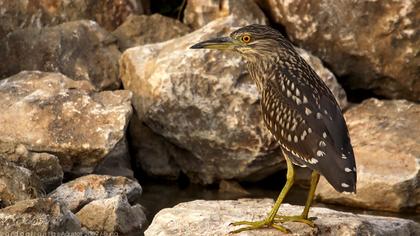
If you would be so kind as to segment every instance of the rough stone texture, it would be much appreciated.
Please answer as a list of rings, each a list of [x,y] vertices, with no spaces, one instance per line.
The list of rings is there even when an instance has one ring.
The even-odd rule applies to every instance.
[[[130,203],[137,202],[142,192],[142,188],[137,181],[129,179],[125,177],[117,177],[102,175],[88,175],[76,179],[60,186],[48,196],[64,204],[67,208],[73,212],[76,212],[91,201],[113,197],[119,195],[125,195]]]
[[[385,101],[370,99],[352,108],[345,114],[355,154],[358,172],[357,195],[346,195],[338,193],[322,178],[318,187],[318,199],[326,202],[343,204],[363,208],[393,211],[402,211],[406,210],[420,212],[420,119],[420,105],[403,100]]]
[[[76,216],[84,227],[91,231],[98,232],[105,232],[117,234],[123,236],[134,235],[139,235],[139,232],[147,221],[142,206],[138,204],[131,206],[124,195],[119,195],[105,199],[101,199],[93,201],[84,206],[81,210],[77,212]]]
[[[260,220],[267,216],[273,204],[273,200],[269,199],[241,199],[234,201],[208,201],[200,200],[178,204],[174,207],[161,210],[154,218],[150,226],[145,232],[145,236],[159,235],[162,236],[188,235],[192,236],[219,235],[226,235],[231,231],[240,227],[228,226],[232,222],[247,220]],[[420,232],[420,224],[410,220],[388,217],[361,215],[336,211],[325,208],[312,207],[309,215],[318,217],[315,221],[316,227],[312,228],[305,224],[299,223],[285,223],[284,226],[293,232],[293,235],[385,235],[392,236],[399,235],[403,236],[408,235],[418,235]],[[279,231],[272,229],[261,229],[259,230],[247,231],[237,234],[242,236],[249,235],[267,236],[270,235],[286,235]],[[284,204],[280,207],[280,212],[285,215],[299,215],[304,207]]]
[[[178,156],[183,157],[181,156],[192,155],[181,150],[169,142],[163,137],[155,133],[140,121],[136,114],[134,114],[130,122],[129,129],[131,144],[131,148],[133,151],[133,157],[135,161],[136,167],[141,169],[149,176],[163,178],[171,180],[177,180],[181,171],[181,170],[177,163],[176,159]]]
[[[87,81],[74,81],[58,73],[46,73],[33,71],[31,72],[22,72],[16,75],[0,81],[0,122],[1,126],[0,133],[0,143],[6,142],[24,145],[30,151],[52,153],[57,156],[64,171],[78,175],[92,172],[98,163],[108,154],[123,137],[127,124],[132,112],[131,103],[131,93],[127,91],[107,91],[95,93],[92,85]]]
[[[1,234],[8,235],[28,233],[33,235],[35,234],[46,235],[55,232],[69,233],[74,232],[81,232],[81,227],[76,217],[69,211],[50,199],[43,198],[21,201],[12,206],[6,208],[0,209],[0,222]]]
[[[42,186],[42,191],[49,192],[58,186],[62,183],[63,175],[63,171],[59,163],[59,159],[54,155],[47,153],[34,152],[28,151],[24,145],[5,142],[0,142],[0,152],[3,157],[19,166],[25,167],[35,174],[39,179]]]
[[[122,25],[121,25],[112,33],[118,40],[119,49],[123,51],[128,48],[136,46],[160,42],[185,35],[191,31],[189,27],[176,20],[172,18],[166,17],[159,14],[155,14],[151,15],[130,15]],[[158,29],[164,29],[162,30],[156,30]]]
[[[112,30],[121,24],[130,13],[141,14],[144,12],[141,1],[123,0],[105,0],[101,1],[91,0],[79,0],[75,1],[59,0],[52,1],[50,0],[38,0],[34,1],[18,0],[0,0],[0,39],[8,33],[20,28],[31,27],[38,27],[53,26],[64,22],[85,19],[93,20],[97,21],[100,25],[108,30]]]
[[[285,26],[289,36],[302,47],[309,50],[326,62],[337,76],[346,77],[345,82],[352,88],[372,89],[378,94],[391,98],[403,98],[420,101],[420,47],[420,2],[415,0],[399,1],[346,1],[324,0],[309,1],[301,0],[296,1],[276,0],[259,0],[261,6],[271,13],[272,20]]]
[[[126,50],[120,60],[121,76],[125,88],[134,92],[133,102],[139,119],[155,132],[171,141],[175,145],[192,153],[194,155],[178,155],[172,157],[165,155],[162,159],[164,163],[173,160],[194,182],[211,183],[219,179],[246,178],[254,180],[267,176],[280,168],[283,161],[277,144],[266,129],[260,116],[259,93],[248,75],[246,67],[240,56],[233,53],[208,50],[190,50],[189,48],[193,43],[219,35],[228,35],[235,27],[252,23],[245,21],[240,21],[231,16],[210,23],[201,29],[180,38],[157,44],[147,45]],[[147,159],[157,163],[161,159],[145,157],[142,166]],[[331,81],[330,75],[325,79]],[[134,123],[130,129],[135,129]],[[177,168],[170,168],[175,172]]]
[[[23,200],[35,198],[39,195],[41,191],[41,187],[38,178],[29,170],[23,167],[18,166],[13,163],[8,161],[0,155],[0,208],[6,206],[12,205],[16,202]]]
[[[233,15],[241,19],[246,19],[250,22],[261,24],[267,24],[267,19],[264,14],[258,6],[253,0],[188,0],[184,12],[184,17],[183,22],[188,25],[195,29],[199,29],[208,23],[219,18],[225,17],[229,15]]]
[[[18,30],[7,35],[0,44],[0,78],[2,78],[16,74],[23,70],[36,70],[52,72],[60,72],[76,80],[88,80],[92,82],[97,89],[118,89],[121,83],[118,77],[118,61],[120,53],[117,47],[116,40],[112,35],[103,29],[96,22],[83,20],[65,23],[57,26],[39,29],[34,27]]]
[[[124,138],[119,142],[118,142],[110,153],[105,156],[102,162],[98,164],[93,173],[96,174],[105,175],[118,176],[122,176],[134,179],[134,173],[131,166],[131,159],[128,148],[128,144],[126,138]]]

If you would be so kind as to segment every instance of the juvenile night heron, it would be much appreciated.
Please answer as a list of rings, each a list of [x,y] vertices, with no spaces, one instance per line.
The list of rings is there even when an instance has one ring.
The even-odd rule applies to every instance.
[[[246,226],[232,232],[236,233],[246,230],[267,227],[272,227],[287,233],[286,228],[278,224],[288,221],[293,221],[305,223],[313,227],[313,223],[307,216],[314,197],[315,190],[321,173],[338,192],[356,192],[356,169],[354,156],[346,124],[339,106],[330,90],[311,67],[299,56],[292,44],[277,31],[269,27],[260,25],[249,25],[233,32],[229,37],[216,38],[193,45],[192,49],[222,49],[235,51],[242,55],[246,62],[251,77],[256,84],[262,96],[261,103],[263,119],[269,130],[280,144],[287,163],[287,181],[276,201],[274,206],[266,219],[254,222],[246,221],[236,222],[232,225],[244,225]],[[278,216],[277,212],[285,196],[293,184],[294,180],[293,164],[306,167],[312,168],[311,185],[305,207],[301,215],[295,216]]]

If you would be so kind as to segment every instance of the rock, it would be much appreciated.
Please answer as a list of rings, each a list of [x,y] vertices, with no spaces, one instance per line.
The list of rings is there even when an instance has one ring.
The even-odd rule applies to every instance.
[[[63,175],[63,171],[59,163],[59,159],[54,155],[47,153],[38,152],[34,152],[28,151],[24,145],[4,142],[0,142],[0,152],[3,157],[19,166],[25,167],[36,175],[39,179],[41,187],[44,192],[49,192],[60,185],[62,183]]]
[[[362,3],[350,1],[342,1],[320,0],[308,2],[298,1],[291,1],[259,0],[261,6],[269,12],[273,21],[283,25],[291,39],[302,47],[309,50],[328,64],[334,73],[340,77],[346,77],[345,82],[351,88],[371,89],[378,94],[390,98],[403,98],[415,101],[420,101],[420,72],[419,68],[420,62],[420,45],[418,12],[420,11],[420,6],[416,0],[398,1],[391,2],[383,1],[371,1]]]
[[[28,199],[36,198],[41,192],[41,187],[38,178],[29,170],[23,167],[18,166],[8,161],[4,158],[0,156],[0,208],[12,205],[16,202]]]
[[[349,205],[353,207],[392,211],[413,211],[420,212],[420,136],[420,105],[403,100],[386,101],[386,100],[369,99],[347,111],[345,115],[353,145],[356,159],[358,178],[356,195],[346,195],[337,193],[325,180],[321,179],[317,193],[318,199],[325,202]]]
[[[98,2],[94,0],[88,0],[68,1],[64,0],[52,1],[46,0],[30,1],[18,0],[14,1],[4,0],[0,0],[0,39],[8,33],[20,28],[33,27],[41,28],[47,26],[53,26],[65,22],[83,19],[87,19],[96,21],[103,27],[111,31],[121,24],[128,15],[133,13],[138,14],[142,14],[146,11],[141,3],[145,0],[136,1],[128,0],[110,0]]]
[[[98,164],[93,173],[101,175],[122,176],[134,179],[134,173],[131,167],[131,159],[128,148],[128,144],[125,137],[116,144],[114,148],[110,153],[105,156],[102,162]]]
[[[268,175],[278,169],[282,161],[280,152],[275,149],[276,144],[264,127],[260,115],[260,109],[258,92],[248,77],[245,67],[240,58],[236,55],[212,51],[200,51],[187,49],[195,42],[217,35],[229,33],[234,25],[239,23],[232,17],[212,22],[200,30],[180,38],[162,43],[143,46],[129,49],[125,51],[120,61],[121,75],[125,88],[134,92],[133,102],[139,119],[155,132],[163,136],[176,145],[193,153],[194,156],[181,156],[175,160],[180,168],[189,176],[193,182],[211,183],[218,179],[226,179],[238,177],[245,177],[264,169]]]
[[[150,226],[145,232],[145,236],[158,235],[164,236],[167,235],[184,235],[187,231],[189,236],[222,235],[226,235],[231,231],[241,227],[230,226],[229,224],[237,221],[250,220],[254,221],[264,219],[274,204],[273,200],[269,199],[240,199],[238,200],[214,201],[197,200],[189,202],[181,203],[172,208],[167,208],[160,211],[154,218]],[[399,218],[364,215],[336,211],[325,208],[315,207],[311,207],[310,216],[316,216],[315,223],[317,227],[313,228],[305,224],[293,222],[284,223],[283,225],[296,235],[395,235],[416,235],[420,233],[420,224],[413,221]],[[279,212],[285,215],[300,215],[304,207],[286,204],[282,204]],[[272,229],[262,229],[258,230],[247,231],[240,234],[244,236],[247,235],[286,235],[279,231]]]
[[[54,232],[58,232],[62,233],[71,234],[71,232],[81,232],[81,227],[76,217],[69,211],[50,199],[43,198],[21,201],[12,206],[0,210],[0,227],[2,230],[2,234],[8,235],[12,235],[17,233],[22,234],[31,234],[48,235]]]
[[[123,24],[118,27],[112,34],[118,39],[119,50],[123,51],[131,47],[148,44],[166,41],[170,39],[179,37],[184,35],[190,32],[190,28],[178,21],[172,18],[166,17],[159,14],[155,14],[151,15],[130,15]],[[157,29],[171,29],[169,30],[155,30]],[[153,25],[153,27],[149,26]]]
[[[118,89],[120,86],[120,81],[118,77],[118,61],[120,54],[116,44],[116,39],[109,33],[103,29],[95,22],[83,20],[65,23],[57,26],[39,29],[34,27],[18,30],[11,33],[5,37],[0,45],[0,78],[2,78],[16,74],[23,70],[37,70],[51,72],[60,72],[76,80],[90,80],[98,90],[109,89]]]
[[[107,154],[113,150],[117,143],[124,138],[124,134],[127,124],[132,112],[131,103],[131,93],[127,91],[106,91],[97,93],[88,81],[74,81],[58,73],[46,73],[33,71],[29,72],[25,71],[1,81],[0,82],[0,122],[1,126],[0,133],[0,143],[5,142],[24,145],[30,152],[39,152],[52,153],[57,156],[64,171],[76,175],[91,173]]]
[[[253,0],[188,0],[184,12],[184,17],[183,22],[188,25],[195,29],[199,29],[210,22],[219,18],[225,17],[229,15],[233,15],[240,19],[245,17],[247,21],[260,24],[267,24],[267,19],[262,11],[258,6]]]
[[[145,172],[148,176],[164,178],[170,180],[175,180],[179,177],[181,170],[177,163],[176,158],[184,156],[191,155],[190,153],[181,150],[169,142],[163,137],[155,133],[140,121],[136,114],[134,114],[130,122],[129,129],[131,149],[133,150],[133,158],[135,161],[136,167]]]
[[[49,197],[64,204],[67,208],[73,212],[76,212],[91,201],[109,198],[120,195],[125,195],[130,203],[134,203],[137,202],[142,192],[142,189],[138,182],[121,176],[117,177],[101,175],[87,175],[64,184],[60,186],[55,190],[49,194]]]
[[[84,227],[91,231],[98,232],[104,232],[127,236],[128,235],[139,235],[139,232],[147,221],[142,206],[138,204],[131,206],[124,195],[118,195],[110,198],[95,200],[84,206],[81,210],[77,212],[76,216]]]
[[[221,179],[238,179],[257,180],[267,176],[285,166],[278,145],[266,129],[260,115],[259,95],[255,85],[250,79],[245,65],[239,55],[233,53],[207,50],[190,50],[189,47],[196,42],[220,35],[227,35],[238,26],[253,23],[231,17],[219,19],[194,32],[179,38],[161,43],[132,48],[124,52],[120,60],[121,78],[126,89],[134,91],[133,103],[139,119],[151,129],[185,151],[192,153],[192,155],[173,155],[174,163],[164,173],[177,173],[176,165],[194,182],[211,183]],[[173,158],[165,154],[162,159],[150,157],[141,161],[142,166],[162,166],[161,163],[169,163]],[[322,72],[321,75],[327,75],[326,80],[333,81],[330,74]],[[157,140],[155,150],[163,146]],[[136,130],[135,122],[129,130]]]
[[[242,196],[250,195],[250,192],[249,192],[241,186],[238,182],[234,181],[222,180],[219,184],[219,189],[218,191],[222,193],[233,194],[237,195]]]

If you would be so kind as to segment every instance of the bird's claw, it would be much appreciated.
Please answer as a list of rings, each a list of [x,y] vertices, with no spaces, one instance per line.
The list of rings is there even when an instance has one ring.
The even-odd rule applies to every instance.
[[[280,231],[284,233],[290,233],[290,231],[284,227],[279,225],[274,224],[274,221],[271,221],[267,219],[266,220],[260,221],[250,222],[252,221],[244,221],[234,222],[230,224],[231,226],[248,225],[248,226],[229,232],[230,234],[234,234],[242,232],[248,230],[259,229],[263,228],[267,228],[271,227]]]
[[[314,222],[310,219],[307,218],[300,215],[294,216],[283,216],[277,215],[274,220],[275,223],[293,222],[298,222],[306,224],[313,228],[315,226]]]

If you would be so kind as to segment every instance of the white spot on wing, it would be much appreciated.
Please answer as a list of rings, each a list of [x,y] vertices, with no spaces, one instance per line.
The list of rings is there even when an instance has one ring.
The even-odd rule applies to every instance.
[[[318,112],[317,111],[316,117],[317,119],[321,119],[322,118],[322,114]]]
[[[347,156],[343,154],[342,154],[341,158],[343,159],[347,159]]]
[[[311,164],[315,164],[318,163],[318,160],[314,158],[312,158],[307,161]]]
[[[320,148],[321,147],[325,147],[326,145],[326,143],[325,142],[321,140],[319,143]]]
[[[350,186],[346,183],[341,183],[341,186],[345,188],[348,188]]]
[[[304,140],[307,134],[306,130],[305,129],[302,133],[301,138],[302,142]]]
[[[306,103],[308,103],[307,97],[305,96],[303,96],[303,101],[304,105]]]
[[[351,172],[352,170],[351,169],[346,167],[344,170],[346,171],[344,172]]]
[[[320,150],[318,150],[316,154],[317,154],[318,158],[319,157],[325,156],[325,152],[324,152]]]
[[[309,108],[305,107],[305,113],[306,115],[310,115],[312,112]]]

